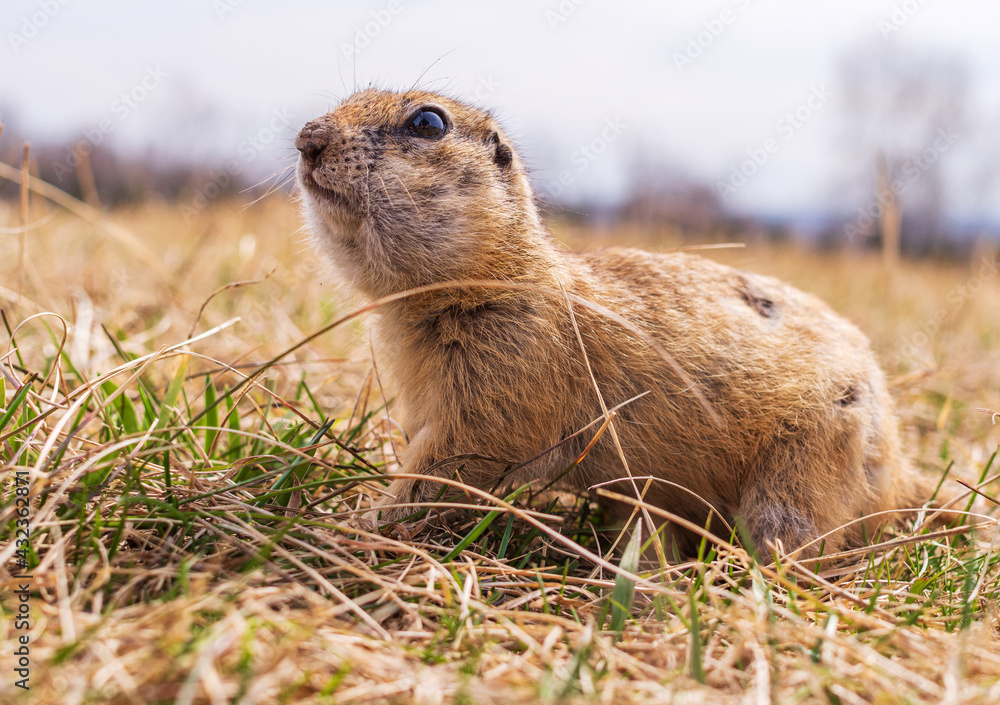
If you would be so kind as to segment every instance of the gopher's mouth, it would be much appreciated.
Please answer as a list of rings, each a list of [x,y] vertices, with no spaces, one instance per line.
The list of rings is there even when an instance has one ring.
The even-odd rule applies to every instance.
[[[330,205],[341,208],[350,209],[351,204],[348,198],[343,194],[337,191],[315,184],[312,191]]]
[[[300,182],[304,189],[309,192],[322,203],[327,206],[352,213],[357,209],[350,196],[342,191],[319,184],[308,170],[300,170]]]

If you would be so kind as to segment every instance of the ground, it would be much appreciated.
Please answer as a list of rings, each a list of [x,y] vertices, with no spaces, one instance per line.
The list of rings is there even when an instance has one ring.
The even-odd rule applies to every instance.
[[[117,209],[107,218],[85,210],[72,214],[36,199],[28,212],[32,228],[20,233],[18,208],[0,204],[0,359],[5,379],[0,407],[2,560],[0,700],[18,703],[466,703],[603,702],[994,703],[1000,701],[1000,570],[994,521],[972,517],[960,526],[923,525],[921,514],[819,574],[791,561],[755,560],[739,546],[705,544],[702,559],[643,573],[638,584],[616,572],[635,568],[633,550],[594,563],[593,505],[584,499],[527,491],[467,515],[440,509],[414,522],[371,533],[357,518],[367,493],[376,494],[405,436],[386,417],[392,398],[369,365],[363,315],[337,294],[306,240],[288,196],[276,194],[250,207],[223,201],[187,208],[160,203]],[[1000,273],[995,252],[982,249],[964,263],[904,262],[889,272],[876,253],[823,251],[749,239],[742,248],[704,249],[707,256],[784,279],[823,298],[868,333],[893,385],[908,451],[924,472],[964,479],[994,497],[1000,492],[994,455],[1000,432],[984,409],[1000,409]],[[573,227],[555,224],[556,236],[577,248],[626,243],[660,250],[692,245],[670,229]],[[30,488],[28,542],[16,545],[18,481]],[[17,687],[15,651],[28,636],[30,692]],[[30,575],[28,624],[16,620],[21,573]],[[985,498],[973,510],[989,512]]]

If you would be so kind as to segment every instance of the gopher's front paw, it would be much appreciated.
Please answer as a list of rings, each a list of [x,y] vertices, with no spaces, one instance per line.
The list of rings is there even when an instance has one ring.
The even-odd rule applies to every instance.
[[[408,479],[393,480],[382,497],[374,505],[371,511],[365,516],[375,526],[384,525],[403,521],[420,510],[418,503],[421,501],[417,491],[417,485],[415,481]]]

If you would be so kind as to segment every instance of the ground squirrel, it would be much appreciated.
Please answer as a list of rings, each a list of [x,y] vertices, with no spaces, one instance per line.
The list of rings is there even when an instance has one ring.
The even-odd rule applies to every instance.
[[[295,141],[304,215],[316,243],[351,290],[370,301],[415,288],[456,281],[490,281],[497,285],[435,288],[384,304],[374,312],[373,337],[380,370],[395,398],[393,410],[410,438],[400,460],[407,473],[448,476],[488,489],[507,471],[509,484],[556,478],[582,453],[597,427],[559,443],[602,415],[602,407],[618,407],[614,430],[633,475],[656,476],[646,501],[704,526],[709,511],[693,491],[731,522],[739,516],[761,551],[777,540],[788,551],[866,514],[918,505],[930,498],[934,485],[910,467],[901,450],[896,418],[884,378],[863,334],[819,300],[774,279],[733,269],[691,254],[659,254],[615,248],[582,255],[566,251],[543,227],[522,160],[489,113],[433,92],[368,90],[353,93],[331,112],[303,126]],[[618,450],[607,432],[561,483],[578,491],[626,475]],[[442,489],[438,483],[398,479],[390,484],[381,519],[394,521],[414,511],[403,504],[430,500]],[[884,516],[863,527],[857,523],[827,540],[826,551],[858,543]],[[629,484],[613,488],[629,495]]]

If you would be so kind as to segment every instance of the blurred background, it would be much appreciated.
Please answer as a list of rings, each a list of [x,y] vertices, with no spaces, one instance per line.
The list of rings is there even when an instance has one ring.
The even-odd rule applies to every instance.
[[[502,3],[390,0],[368,2],[181,0],[155,4],[112,0],[5,0],[0,15],[0,161],[18,166],[24,140],[31,140],[34,169],[43,179],[99,208],[163,198],[195,213],[222,196],[252,200],[274,187],[288,188],[279,172],[295,158],[290,141],[299,127],[359,87],[419,87],[442,91],[490,109],[503,122],[531,168],[536,189],[550,216],[593,224],[624,223],[679,233],[684,238],[732,238],[734,233],[838,247],[901,249],[904,255],[962,258],[1000,233],[1000,43],[995,38],[995,7],[984,0],[822,0],[806,3],[747,0],[696,3],[580,0],[510,1]],[[17,199],[17,185],[4,182],[0,195]]]

